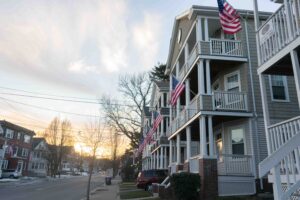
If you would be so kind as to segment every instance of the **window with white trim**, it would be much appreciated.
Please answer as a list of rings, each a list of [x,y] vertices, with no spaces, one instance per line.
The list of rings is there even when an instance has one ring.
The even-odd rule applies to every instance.
[[[272,101],[289,101],[288,87],[287,82],[287,78],[286,76],[278,75],[271,75],[269,76],[270,88]]]
[[[29,153],[28,149],[24,148],[22,150],[22,155],[23,157],[27,157],[28,155],[28,151]]]
[[[20,141],[22,133],[20,132],[18,132],[17,135],[17,139],[19,139]]]
[[[30,143],[31,137],[28,135],[24,135],[24,142],[26,143]]]
[[[13,137],[14,131],[10,129],[6,129],[6,138],[8,138],[12,139]]]
[[[231,129],[231,138],[232,150],[232,154],[237,154],[244,155],[245,153],[244,135],[244,129],[242,128],[234,128],[236,129]]]
[[[239,71],[235,71],[235,72],[228,74],[227,73],[224,77],[225,81],[225,87],[226,91],[238,92],[241,91],[240,76]]]

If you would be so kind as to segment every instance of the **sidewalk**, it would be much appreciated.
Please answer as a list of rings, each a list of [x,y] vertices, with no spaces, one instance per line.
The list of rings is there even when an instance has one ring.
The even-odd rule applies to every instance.
[[[91,192],[91,196],[90,199],[93,200],[115,200],[119,199],[119,194],[118,196],[119,190],[119,185],[117,185],[121,182],[121,178],[118,176],[112,180],[112,184],[110,185],[105,185],[101,187],[96,188],[96,189]]]

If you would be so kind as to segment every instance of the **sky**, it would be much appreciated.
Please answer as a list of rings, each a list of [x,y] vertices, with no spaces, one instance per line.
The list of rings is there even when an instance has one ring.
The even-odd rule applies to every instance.
[[[164,64],[167,59],[170,39],[175,16],[179,15],[194,5],[217,6],[216,0],[80,0],[0,0],[0,119],[4,119],[36,131],[44,129],[55,116],[71,120],[75,131],[79,131],[84,123],[90,120],[89,117],[71,115],[63,112],[70,112],[96,116],[102,115],[99,105],[57,101],[16,96],[10,94],[14,93],[32,95],[36,93],[75,97],[98,100],[102,95],[109,95],[114,98],[121,99],[117,86],[119,75],[148,71],[159,62]],[[227,0],[236,8],[252,10],[252,0]],[[267,0],[259,0],[259,10],[274,11],[279,6]],[[16,91],[23,90],[28,92]]]

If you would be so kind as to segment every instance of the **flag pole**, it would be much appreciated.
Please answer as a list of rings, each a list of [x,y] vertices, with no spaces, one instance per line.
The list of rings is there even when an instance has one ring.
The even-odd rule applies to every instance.
[[[260,54],[261,56],[260,50],[259,43],[260,45],[259,40],[259,32],[258,32],[260,24],[259,20],[259,16],[258,5],[257,0],[253,0],[254,17],[255,26],[256,38],[257,49],[258,57],[257,55],[258,59],[258,65],[259,67],[261,63]]]

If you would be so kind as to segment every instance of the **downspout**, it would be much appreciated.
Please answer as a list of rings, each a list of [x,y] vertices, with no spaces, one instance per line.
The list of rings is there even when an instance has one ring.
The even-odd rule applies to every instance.
[[[257,112],[256,105],[254,88],[253,79],[253,74],[251,56],[249,43],[248,30],[248,14],[247,12],[247,16],[245,20],[244,19],[245,25],[246,38],[248,57],[248,62],[249,68],[248,66],[249,71],[250,81],[252,97],[253,108],[254,118],[254,123],[255,135],[257,152],[258,152],[257,156],[259,161],[261,160],[260,151],[260,149],[258,143],[258,135],[257,116]],[[261,177],[260,180],[260,187],[263,191],[263,185]],[[254,151],[254,149],[253,138],[251,141],[252,150]],[[257,178],[256,168],[254,171],[255,178]],[[254,166],[258,166],[256,164],[255,157],[254,155]],[[250,125],[252,126],[252,122]]]

